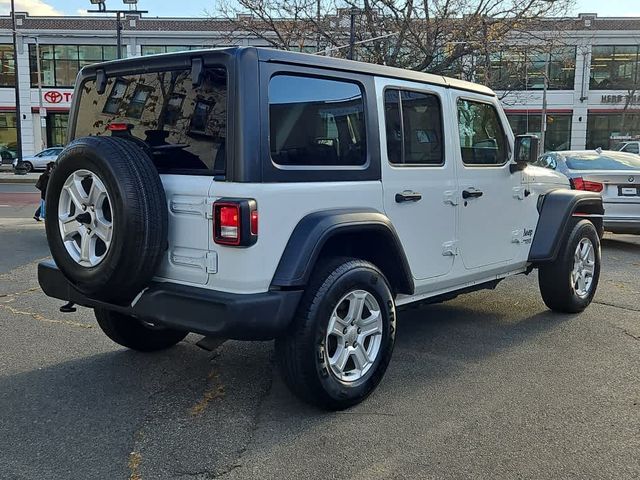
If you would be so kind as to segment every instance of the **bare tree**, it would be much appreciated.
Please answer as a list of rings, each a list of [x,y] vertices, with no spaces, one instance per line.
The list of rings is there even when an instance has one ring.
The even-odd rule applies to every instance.
[[[353,7],[357,8],[356,29],[356,58],[363,61],[443,74],[464,70],[465,57],[481,55],[489,57],[492,51],[514,32],[523,32],[525,25],[544,16],[563,14],[573,4],[573,0],[363,0],[361,4],[349,0],[224,0],[208,15],[226,19],[231,27],[229,43],[248,37],[260,39],[264,44],[277,48],[303,50],[323,50],[329,48],[334,56],[346,56],[348,50],[342,49],[349,41],[349,18]]]

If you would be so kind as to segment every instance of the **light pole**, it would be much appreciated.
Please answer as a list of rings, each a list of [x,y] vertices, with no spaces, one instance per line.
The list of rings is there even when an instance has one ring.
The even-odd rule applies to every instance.
[[[138,10],[131,6],[137,5],[137,0],[123,0],[123,4],[129,5],[129,9],[123,10],[119,9],[113,10],[106,9],[105,0],[90,0],[91,4],[99,6],[97,10],[87,10],[88,13],[116,13],[116,29],[117,51],[117,57],[118,59],[122,58],[122,34],[121,15],[128,13],[149,13],[145,10]]]
[[[349,46],[348,59],[353,60],[354,53],[355,39],[355,18],[360,12],[359,8],[354,6],[349,10],[350,16],[350,35]]]
[[[540,143],[541,153],[545,153],[545,144],[547,125],[547,94],[549,79],[549,68],[550,54],[548,54],[546,58],[545,65],[545,69],[543,77],[543,94],[542,101],[541,124],[541,136]]]
[[[22,119],[20,101],[19,75],[18,60],[17,37],[16,29],[17,25],[15,15],[15,0],[11,0],[12,31],[13,35],[13,55],[14,63],[15,85],[14,89],[15,95],[16,134],[16,157],[20,162],[22,159],[22,134],[21,121]]]

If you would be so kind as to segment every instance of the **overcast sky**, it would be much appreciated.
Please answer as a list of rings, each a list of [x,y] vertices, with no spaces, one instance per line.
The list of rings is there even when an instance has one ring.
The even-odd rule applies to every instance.
[[[149,10],[149,16],[204,16],[206,9],[212,10],[216,0],[139,0],[139,9]],[[74,15],[85,14],[87,8],[90,8],[90,0],[15,0],[17,11],[26,11],[32,15]],[[576,0],[576,5],[574,13],[583,12],[594,12],[601,16],[640,16],[640,0]],[[10,0],[0,0],[0,14],[7,14],[9,10]],[[107,5],[112,8],[125,7],[120,0],[107,0]]]

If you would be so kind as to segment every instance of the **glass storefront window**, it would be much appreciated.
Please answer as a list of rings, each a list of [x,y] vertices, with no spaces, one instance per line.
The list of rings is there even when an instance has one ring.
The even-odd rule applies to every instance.
[[[545,142],[544,151],[552,151],[569,150],[571,147],[571,132],[572,114],[561,114],[547,113],[547,129],[545,137]],[[515,135],[530,134],[541,135],[542,126],[542,118],[541,114],[515,114],[507,113],[509,122]]]
[[[561,89],[572,90],[574,87],[576,52],[576,47],[571,46],[554,49],[550,54],[549,73],[549,88],[554,89]]]
[[[150,55],[166,53],[173,53],[204,48],[205,47],[194,45],[189,46],[185,45],[178,46],[174,45],[170,46],[154,45],[142,45],[141,48],[141,55],[145,56]]]
[[[640,136],[640,112],[627,112],[618,114],[602,114],[590,113],[588,117],[587,126],[587,138],[586,145],[588,149],[594,149],[599,147],[605,149],[610,149],[615,144],[624,139],[630,139]]]
[[[116,58],[117,50],[116,46],[86,45],[40,45],[40,52],[41,74],[43,87],[73,87],[78,73],[83,66]],[[36,49],[36,45],[30,43],[29,47],[31,82],[32,87],[38,87]],[[123,58],[125,55],[125,48],[123,48]]]
[[[49,146],[65,146],[67,139],[67,132],[69,113],[49,113],[47,121],[47,142]]]
[[[594,46],[592,50],[590,88],[597,90],[623,89],[638,88],[638,65],[640,58],[638,54],[638,46],[617,46]]]
[[[0,87],[13,87],[15,84],[15,71],[13,49],[13,45],[0,45]]]
[[[544,88],[544,77],[548,62],[549,89],[556,90],[561,89],[572,90],[574,86],[576,48],[572,46],[552,49],[550,53],[531,50],[527,51],[514,49],[502,52],[490,54],[491,87],[500,90],[540,90]],[[479,66],[479,73],[478,80],[483,81],[485,77],[483,73],[485,66]]]
[[[17,143],[16,120],[15,112],[0,112],[0,160],[4,163],[11,163],[16,155]]]

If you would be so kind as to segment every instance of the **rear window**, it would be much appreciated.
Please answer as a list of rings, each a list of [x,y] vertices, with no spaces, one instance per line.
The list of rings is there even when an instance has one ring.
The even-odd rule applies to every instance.
[[[123,136],[137,142],[143,142],[152,154],[152,158],[158,170],[166,172],[197,171],[225,174],[226,165],[227,105],[227,76],[224,67],[206,69],[201,86],[193,87],[190,70],[184,70],[125,75],[109,79],[104,93],[98,94],[93,80],[84,83],[76,118],[75,137],[108,135]],[[111,131],[109,125],[127,125],[125,130]]]
[[[269,87],[269,104],[270,150],[273,163],[284,166],[359,166],[366,164],[366,143],[363,96],[360,87],[354,83],[306,76],[278,75],[271,79]]]
[[[577,154],[567,155],[565,158],[567,167],[572,170],[635,170],[640,169],[640,157],[631,154],[616,152],[604,152],[601,154],[594,152],[592,153]]]

